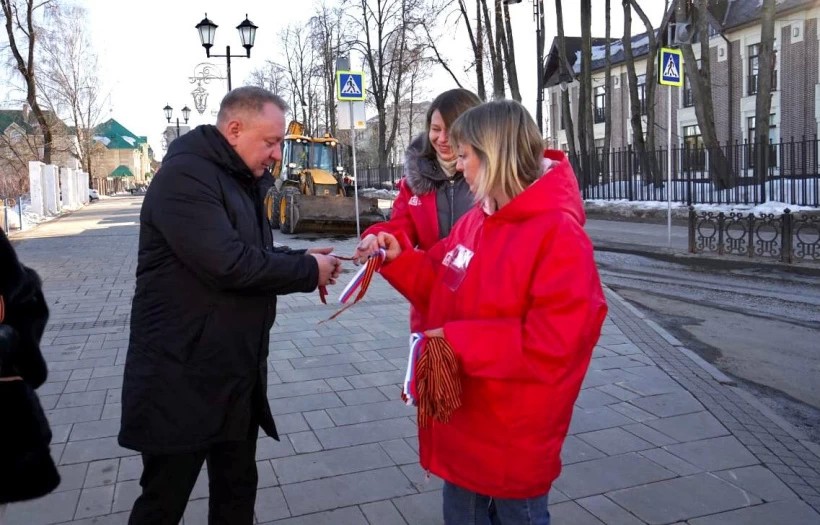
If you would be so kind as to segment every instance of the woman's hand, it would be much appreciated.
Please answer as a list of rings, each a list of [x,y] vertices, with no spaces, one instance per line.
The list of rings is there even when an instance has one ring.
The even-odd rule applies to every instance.
[[[368,234],[359,242],[353,255],[354,259],[354,264],[364,264],[370,256],[376,253],[379,248],[379,244],[376,235],[372,234]]]
[[[383,248],[386,252],[385,262],[389,262],[395,259],[400,255],[402,250],[398,240],[393,235],[386,232],[380,232],[377,237],[377,246]]]

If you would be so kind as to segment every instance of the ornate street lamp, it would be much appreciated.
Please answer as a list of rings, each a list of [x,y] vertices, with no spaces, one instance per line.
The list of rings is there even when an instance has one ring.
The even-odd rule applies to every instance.
[[[542,115],[543,107],[543,78],[544,32],[545,26],[543,0],[532,0],[533,8],[533,17],[536,24],[537,54],[537,95],[536,118],[539,130],[543,133]],[[503,0],[504,4],[511,5],[521,3],[523,0]]]
[[[231,58],[239,58],[241,57],[250,58],[251,54],[251,49],[254,45],[257,27],[248,18],[246,13],[246,18],[236,28],[239,32],[241,42],[246,51],[246,55],[231,55],[230,50],[230,46],[226,46],[226,53],[223,55],[212,55],[209,50],[213,45],[215,33],[218,26],[207,18],[207,12],[205,18],[195,26],[199,33],[201,44],[205,48],[207,57],[225,57],[227,61],[227,72],[228,90],[232,90],[231,83]]]
[[[166,119],[170,124],[173,113],[173,109],[170,105],[166,105],[163,109]],[[184,122],[187,125],[189,118],[191,110],[187,105],[183,107],[182,111]],[[180,126],[179,119],[177,116],[176,121],[176,137],[179,138],[180,134]]]

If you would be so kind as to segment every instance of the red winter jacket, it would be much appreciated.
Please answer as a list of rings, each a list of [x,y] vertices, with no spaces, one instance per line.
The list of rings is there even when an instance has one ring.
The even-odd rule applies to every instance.
[[[399,193],[393,204],[390,221],[375,224],[362,233],[362,237],[384,231],[396,235],[404,234],[412,246],[427,251],[443,237],[439,227],[439,214],[449,215],[449,224],[455,223],[472,204],[472,196],[465,181],[460,176],[456,178],[456,192],[451,193],[452,204],[449,210],[438,210],[437,195],[441,184],[448,180],[435,161],[421,156],[420,149],[426,136],[421,135],[414,140],[407,152],[404,167],[404,176],[400,182]],[[413,331],[419,330],[424,321],[417,309],[410,307],[410,326]]]
[[[421,466],[448,481],[478,493],[501,498],[528,498],[546,494],[561,471],[560,453],[570,422],[573,409],[607,310],[593,255],[593,248],[583,229],[585,218],[576,179],[562,152],[547,151],[544,156],[556,162],[543,176],[505,206],[489,216],[480,205],[461,218],[451,235],[426,252],[412,249],[407,239],[402,238],[403,254],[383,267],[380,273],[423,313],[427,330],[441,327],[458,358],[463,392],[461,405],[447,424],[436,423],[419,431]]]

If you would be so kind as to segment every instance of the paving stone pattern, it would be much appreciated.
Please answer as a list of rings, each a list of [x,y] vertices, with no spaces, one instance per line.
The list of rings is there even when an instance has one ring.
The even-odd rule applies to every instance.
[[[692,525],[787,523],[793,525],[820,523],[818,496],[820,458],[727,386],[721,384],[687,355],[666,340],[615,296],[609,295],[610,313],[577,404],[563,454],[564,468],[550,495],[553,525],[688,523]],[[407,303],[378,277],[364,301],[332,321],[320,324],[335,308],[321,305],[316,293],[282,297],[270,345],[269,399],[282,435],[280,443],[263,436],[258,445],[259,486],[256,509],[256,523],[287,525],[441,524],[441,480],[427,477],[418,465],[414,412],[398,400],[407,344]],[[135,268],[140,198],[109,198],[15,238],[21,259],[41,273],[52,314],[42,346],[50,368],[49,380],[39,391],[54,431],[53,454],[63,478],[60,487],[45,498],[9,506],[6,518],[8,525],[75,524],[126,524],[130,507],[139,493],[140,456],[117,445],[122,377]],[[185,525],[207,524],[207,472],[203,469],[184,516]],[[313,240],[276,236],[292,247],[335,245],[343,255],[353,251],[354,240]],[[344,283],[354,272],[350,267],[342,277]]]

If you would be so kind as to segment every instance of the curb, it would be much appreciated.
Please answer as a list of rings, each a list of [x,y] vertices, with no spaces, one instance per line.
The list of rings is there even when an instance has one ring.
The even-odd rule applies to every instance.
[[[609,287],[604,286],[608,294],[611,294],[620,304],[642,320],[649,327],[672,346],[677,349],[705,371],[715,380],[722,385],[735,386],[737,382],[706,361],[694,352],[685,347],[682,342],[678,340],[666,330],[654,321],[647,318],[645,314],[629,303]]]
[[[648,326],[671,345],[675,347],[714,378],[717,382],[731,389],[775,424],[819,458],[820,458],[820,445],[809,440],[808,436],[787,421],[757,399],[751,394],[739,387],[736,382],[714,366],[686,347],[667,331],[655,322],[648,318],[639,310],[624,299],[610,288],[604,285],[607,295],[618,301],[621,305],[643,321]]]
[[[733,390],[748,403],[753,406],[774,423],[809,450],[820,459],[820,445],[809,440],[807,435],[780,416],[767,406],[761,402],[751,394],[738,387],[732,387]]]
[[[639,245],[613,242],[597,242],[592,239],[594,251],[620,253],[641,256],[662,261],[693,266],[701,266],[726,270],[758,269],[773,270],[779,270],[789,273],[810,276],[820,276],[820,264],[808,262],[789,264],[779,262],[727,256],[721,257],[704,254],[693,254],[664,246]]]

